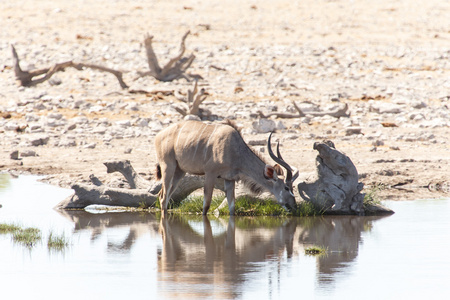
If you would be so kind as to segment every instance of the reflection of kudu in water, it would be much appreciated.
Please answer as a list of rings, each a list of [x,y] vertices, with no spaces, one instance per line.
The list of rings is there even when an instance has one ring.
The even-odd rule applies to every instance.
[[[266,228],[259,225],[250,226],[255,219],[248,218],[239,218],[237,223],[233,216],[227,222],[222,219],[210,220],[206,217],[194,219],[188,219],[183,217],[175,216],[162,219],[160,229],[163,240],[163,247],[158,264],[160,278],[163,285],[160,290],[171,294],[170,297],[177,296],[176,285],[184,283],[203,285],[208,284],[218,287],[217,291],[213,288],[203,291],[202,297],[219,297],[218,293],[227,298],[235,298],[249,271],[255,271],[256,262],[264,262],[268,260],[279,261],[285,250],[290,257],[293,252],[293,238],[296,227],[295,219],[290,220],[272,219],[277,225]],[[201,232],[194,230],[196,224],[203,228]],[[223,229],[218,233],[214,232],[219,226]]]
[[[372,222],[382,217],[365,217],[329,216],[321,218],[291,218],[287,219],[271,218],[249,218],[211,219],[207,217],[170,215],[158,220],[154,214],[117,213],[91,214],[83,211],[59,211],[75,223],[75,230],[90,229],[93,233],[93,238],[100,235],[109,227],[130,227],[130,232],[120,245],[108,243],[108,250],[121,250],[124,254],[143,233],[160,233],[164,245],[159,253],[158,268],[161,292],[176,297],[178,284],[219,285],[222,296],[237,297],[236,292],[244,282],[249,271],[257,271],[257,263],[264,262],[279,268],[277,262],[281,260],[285,252],[287,257],[303,255],[305,246],[316,245],[328,248],[328,254],[318,258],[319,283],[324,284],[334,281],[334,274],[343,270],[357,257],[362,232],[371,228]],[[212,288],[206,291],[202,287],[203,295],[218,296]],[[279,276],[279,272],[272,272],[275,276]]]

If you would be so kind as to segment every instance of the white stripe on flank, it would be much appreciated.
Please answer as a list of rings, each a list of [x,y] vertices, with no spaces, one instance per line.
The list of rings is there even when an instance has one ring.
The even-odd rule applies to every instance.
[[[174,145],[174,150],[176,151],[178,148],[178,143],[182,132],[184,127],[189,123],[185,123],[181,128],[178,133],[177,139],[175,144]]]
[[[194,159],[200,143],[199,143],[202,138],[204,132],[207,127],[207,125],[202,126],[204,127],[199,136],[197,142],[197,146],[196,144],[195,150],[193,154],[192,159]]]
[[[209,137],[204,150],[204,161],[206,161],[209,143],[216,130],[218,125],[214,125],[214,129],[210,136]]]

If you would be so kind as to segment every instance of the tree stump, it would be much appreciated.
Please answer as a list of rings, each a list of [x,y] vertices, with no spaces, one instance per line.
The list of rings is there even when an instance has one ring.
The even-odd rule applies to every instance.
[[[300,195],[304,200],[312,202],[318,209],[325,213],[342,214],[349,214],[364,215],[363,200],[365,195],[360,192],[363,188],[363,183],[358,182],[358,173],[350,158],[336,149],[332,141],[326,141],[321,143],[315,142],[313,148],[319,152],[316,158],[317,176],[311,182],[302,182],[298,184],[298,190]]]

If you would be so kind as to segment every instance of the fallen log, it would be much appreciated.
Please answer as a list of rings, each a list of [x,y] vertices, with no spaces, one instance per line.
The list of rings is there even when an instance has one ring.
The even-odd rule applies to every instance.
[[[108,161],[103,164],[107,167],[107,173],[120,172],[124,177],[131,188],[115,188],[106,186],[93,175],[90,176],[92,183],[91,185],[85,184],[75,184],[70,187],[74,190],[74,194],[61,201],[54,209],[83,209],[90,205],[105,205],[116,206],[139,207],[150,207],[154,205],[158,198],[158,194],[161,189],[161,182],[152,180],[147,180],[140,176],[134,169],[129,160],[121,160],[119,161]],[[179,202],[196,190],[204,186],[204,177],[187,174],[180,182],[172,197],[172,201]],[[217,179],[215,188],[224,191],[224,183],[222,179]]]

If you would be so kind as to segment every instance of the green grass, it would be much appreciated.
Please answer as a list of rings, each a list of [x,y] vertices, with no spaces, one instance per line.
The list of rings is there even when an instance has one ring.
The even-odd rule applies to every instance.
[[[201,214],[203,210],[203,196],[188,196],[187,198],[180,202],[178,206],[173,208],[174,212],[194,214]],[[216,196],[212,198],[211,205],[208,213],[212,213],[222,202],[225,197],[221,196]],[[228,206],[226,209],[228,210]]]
[[[30,248],[32,247],[38,242],[42,239],[41,231],[37,228],[29,227],[31,228],[20,229],[13,232],[13,241],[17,243],[21,244]]]
[[[312,247],[305,248],[305,254],[308,255],[323,255],[327,253],[328,249],[321,246],[310,246]]]
[[[297,209],[293,212],[293,216],[302,217],[314,216],[321,215],[324,213],[319,211],[318,211],[312,202],[307,201],[303,201],[297,204]]]
[[[256,198],[246,196],[237,198],[235,202],[235,216],[285,216],[288,214],[283,207],[269,200],[263,200]],[[180,213],[201,214],[203,210],[203,196],[190,196],[183,200],[180,204],[174,211]],[[209,212],[211,215],[218,208],[225,198],[224,196],[215,196],[212,200]],[[219,210],[219,215],[229,215],[229,209],[227,205]]]
[[[31,227],[29,228],[23,228],[18,225],[14,224],[0,223],[0,233],[5,234],[12,234],[12,240],[17,243],[24,245],[31,248],[39,241],[42,239],[41,231],[39,229]]]
[[[10,224],[2,223],[0,225],[0,234],[13,233],[21,229],[18,225],[14,224]]]
[[[48,237],[47,244],[48,249],[52,249],[61,251],[62,250],[69,246],[69,242],[67,238],[65,236],[63,232],[63,234],[58,236],[58,235],[53,234],[53,232],[50,232]]]
[[[280,205],[270,200],[262,200],[254,197],[244,196],[245,197],[240,197],[236,199],[235,206],[235,215],[242,216],[287,216],[288,212]],[[229,214],[228,206],[226,208],[226,213]]]
[[[286,211],[284,207],[269,199],[264,199],[248,196],[237,197],[235,204],[235,216],[292,216],[303,217],[321,215],[319,213],[311,202],[302,202],[297,205],[297,209],[292,212]],[[172,208],[174,212],[192,214],[201,214],[203,210],[203,196],[189,196],[176,207]],[[225,198],[225,196],[215,196],[212,200],[210,208],[208,213],[212,214],[219,206]],[[229,215],[229,209],[227,205],[219,210],[219,215]]]
[[[381,201],[377,193],[383,189],[383,186],[378,184],[373,186],[367,191],[367,192],[364,197],[363,204],[364,209],[366,210],[371,206],[377,205],[381,205]]]
[[[18,225],[14,224],[0,223],[0,234],[11,234],[13,242],[23,245],[31,249],[35,245],[42,240],[42,235],[40,229],[31,227],[29,228],[24,228]],[[64,234],[58,236],[50,232],[48,237],[47,244],[48,249],[64,250],[69,244],[68,240]]]

